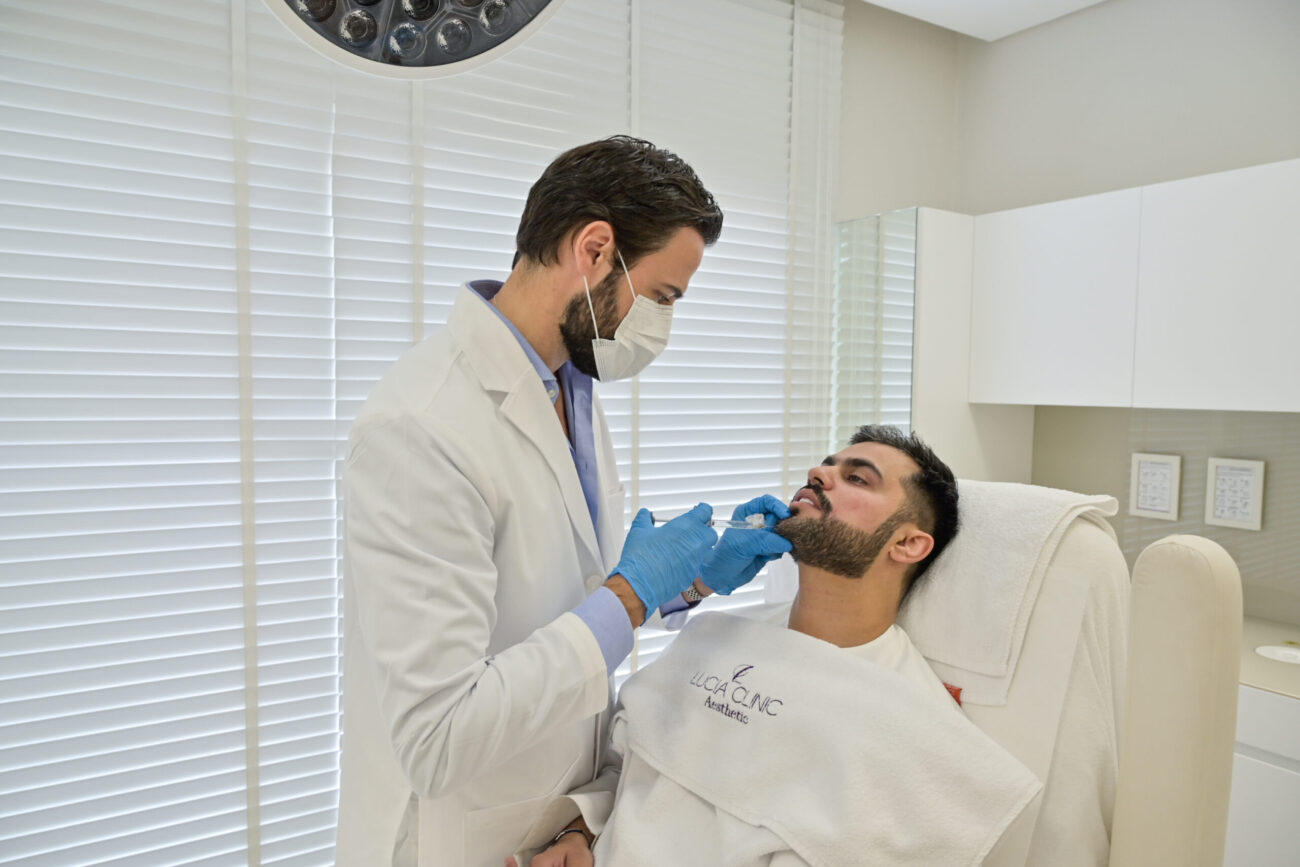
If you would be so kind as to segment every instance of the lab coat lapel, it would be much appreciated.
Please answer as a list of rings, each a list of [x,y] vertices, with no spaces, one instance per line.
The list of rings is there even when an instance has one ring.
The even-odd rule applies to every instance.
[[[601,571],[601,561],[594,527],[568,443],[558,422],[555,412],[534,372],[530,369],[534,381],[523,380],[516,389],[509,393],[501,406],[502,414],[541,451],[561,490],[570,521],[585,550],[585,557],[591,561],[585,567],[586,571]]]
[[[542,454],[561,492],[574,533],[581,544],[585,573],[604,573],[593,522],[566,438],[540,379],[511,332],[471,289],[462,288],[448,324],[487,391],[503,395],[500,412]]]

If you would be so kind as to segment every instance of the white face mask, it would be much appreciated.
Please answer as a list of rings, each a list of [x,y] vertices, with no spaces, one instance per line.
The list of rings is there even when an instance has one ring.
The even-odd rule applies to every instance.
[[[633,305],[616,330],[613,339],[601,339],[586,277],[584,281],[596,336],[592,344],[598,379],[603,382],[625,379],[636,375],[661,354],[667,345],[671,328],[673,309],[671,305],[659,304],[635,293],[623,258],[619,252],[619,259],[628,281],[629,289],[633,296]]]

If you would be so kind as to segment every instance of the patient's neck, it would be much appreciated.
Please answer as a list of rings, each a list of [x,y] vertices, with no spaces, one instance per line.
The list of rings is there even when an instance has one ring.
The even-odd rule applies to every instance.
[[[840,647],[852,647],[868,643],[883,634],[896,619],[900,594],[898,582],[889,580],[874,567],[861,579],[847,579],[818,568],[799,565],[799,590],[794,600],[788,623],[789,628],[826,641]]]

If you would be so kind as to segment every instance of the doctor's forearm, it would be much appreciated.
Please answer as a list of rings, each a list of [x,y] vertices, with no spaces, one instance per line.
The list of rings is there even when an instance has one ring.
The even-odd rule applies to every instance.
[[[639,627],[646,620],[646,608],[629,583],[622,575],[614,574],[603,585],[608,588],[617,596],[624,607],[633,628]]]

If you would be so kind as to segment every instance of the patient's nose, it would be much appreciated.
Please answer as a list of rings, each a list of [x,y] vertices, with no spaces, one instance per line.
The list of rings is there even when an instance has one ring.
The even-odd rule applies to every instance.
[[[834,476],[833,467],[819,466],[811,469],[809,473],[809,485],[813,487],[826,488],[828,484],[833,482]]]

